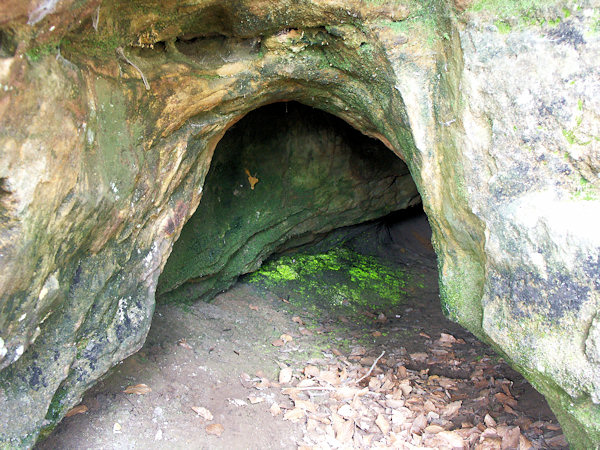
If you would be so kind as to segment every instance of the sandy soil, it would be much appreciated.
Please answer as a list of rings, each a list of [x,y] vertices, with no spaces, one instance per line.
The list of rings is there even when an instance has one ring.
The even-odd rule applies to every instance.
[[[543,398],[517,373],[469,333],[444,318],[439,306],[435,257],[428,241],[427,223],[421,218],[412,218],[399,224],[391,223],[377,225],[370,230],[378,245],[377,254],[418,275],[424,287],[383,318],[365,310],[366,320],[353,321],[335,311],[319,311],[285,302],[285,297],[241,281],[209,304],[158,305],[147,341],[142,350],[117,366],[83,398],[80,410],[85,411],[65,418],[48,439],[38,445],[37,449],[137,449],[141,448],[222,449],[293,449],[318,445],[324,448],[374,447],[393,444],[378,426],[358,423],[353,439],[345,440],[326,423],[328,411],[338,411],[340,404],[323,396],[329,387],[314,391],[305,397],[321,414],[317,425],[304,417],[296,422],[283,419],[299,400],[285,391],[278,381],[281,368],[289,367],[293,372],[292,385],[308,379],[305,368],[310,364],[321,368],[342,367],[351,377],[366,374],[377,356],[386,351],[369,378],[390,374],[398,382],[401,372],[415,387],[404,405],[420,409],[435,392],[426,390],[435,381],[446,380],[446,387],[435,401],[462,402],[462,409],[449,415],[442,411],[427,415],[430,424],[446,430],[473,430],[476,434],[465,440],[465,448],[496,448],[482,446],[486,430],[494,428],[500,449],[503,426],[508,430],[517,426],[532,448],[565,447],[559,426]],[[427,447],[427,433],[437,429],[419,430],[409,424],[397,428],[413,443],[395,444],[395,448]],[[354,239],[353,248],[374,253],[368,239]],[[512,397],[509,409],[497,398],[502,389]],[[442,332],[456,339],[450,346],[440,347]],[[202,407],[211,412],[212,420],[205,419],[193,409]],[[140,394],[123,393],[129,386],[146,385],[137,389]],[[367,379],[369,389],[377,384]],[[282,413],[272,415],[278,407]],[[382,414],[393,414],[384,408]]]

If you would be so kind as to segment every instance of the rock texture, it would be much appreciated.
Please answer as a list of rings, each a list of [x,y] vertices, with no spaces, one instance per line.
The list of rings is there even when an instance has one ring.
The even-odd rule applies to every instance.
[[[383,2],[323,0],[268,2],[260,0],[216,1],[31,0],[0,5],[0,259],[0,403],[0,441],[7,446],[28,446],[55,424],[110,367],[139,348],[150,326],[158,277],[182,229],[199,204],[214,148],[228,129],[250,111],[269,103],[292,99],[336,115],[364,134],[377,138],[407,163],[431,222],[439,263],[442,306],[446,314],[501,351],[548,398],[574,448],[592,448],[600,442],[600,393],[598,339],[600,244],[598,236],[600,136],[599,12],[597,2],[522,2],[546,5],[536,9],[509,2],[422,0]]]

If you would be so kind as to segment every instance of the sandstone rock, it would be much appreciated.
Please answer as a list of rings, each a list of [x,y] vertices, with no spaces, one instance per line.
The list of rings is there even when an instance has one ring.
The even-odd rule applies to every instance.
[[[573,448],[590,448],[600,442],[600,383],[597,364],[597,325],[600,260],[598,233],[600,150],[600,88],[597,2],[586,0],[574,7],[566,2],[547,2],[543,8],[522,10],[517,2],[493,2],[497,10],[485,10],[480,3],[400,0],[386,8],[358,0],[262,1],[215,2],[211,0],[140,2],[90,0],[6,2],[0,7],[0,258],[0,442],[6,446],[30,446],[78,403],[81,396],[109,368],[139,348],[150,326],[158,278],[184,225],[198,207],[215,147],[229,128],[252,110],[272,102],[294,100],[336,115],[361,132],[377,139],[406,162],[420,193],[433,230],[439,261],[442,306],[446,314],[497,348],[548,398]]]

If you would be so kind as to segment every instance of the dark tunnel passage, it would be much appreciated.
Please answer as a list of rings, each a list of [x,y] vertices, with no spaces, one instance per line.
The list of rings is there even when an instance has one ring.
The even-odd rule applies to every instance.
[[[156,313],[144,348],[118,366],[84,397],[85,413],[68,416],[39,448],[129,448],[167,446],[179,448],[367,448],[404,442],[419,448],[472,448],[481,443],[511,448],[509,444],[561,447],[560,429],[544,398],[489,348],[460,326],[445,319],[440,308],[436,256],[431,243],[431,231],[408,167],[381,143],[359,133],[343,121],[324,112],[292,102],[267,105],[247,115],[227,132],[215,150],[199,207],[184,228],[159,279]]]

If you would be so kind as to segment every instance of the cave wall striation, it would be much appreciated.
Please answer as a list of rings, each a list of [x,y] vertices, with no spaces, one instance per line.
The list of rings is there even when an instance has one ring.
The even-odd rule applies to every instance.
[[[275,102],[294,100],[335,115],[364,134],[380,141],[407,164],[430,221],[439,264],[442,308],[446,314],[495,347],[546,396],[574,448],[592,448],[600,442],[600,236],[596,230],[600,212],[600,67],[600,15],[597,1],[561,2],[506,2],[426,0],[365,1],[313,0],[270,2],[262,0],[215,1],[31,0],[4,2],[0,9],[0,399],[0,441],[3,446],[30,446],[56,424],[98,378],[143,344],[153,313],[158,278],[184,226],[199,205],[215,147],[227,130],[253,109]]]

